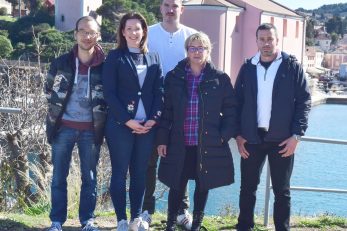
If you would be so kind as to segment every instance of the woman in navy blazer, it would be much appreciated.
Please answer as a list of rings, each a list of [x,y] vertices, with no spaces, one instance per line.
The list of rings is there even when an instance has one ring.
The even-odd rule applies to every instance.
[[[132,12],[122,16],[118,30],[118,45],[117,49],[110,51],[103,68],[103,75],[104,96],[109,108],[105,133],[111,159],[112,171],[110,190],[111,197],[114,205],[118,223],[117,230],[148,230],[148,223],[140,219],[145,188],[145,179],[148,161],[153,147],[155,126],[161,114],[162,100],[162,72],[159,57],[156,53],[151,53],[147,51],[147,25],[143,15]],[[129,168],[130,176],[130,185],[129,189],[130,209],[131,215],[130,224],[128,224],[126,213],[126,176]]]

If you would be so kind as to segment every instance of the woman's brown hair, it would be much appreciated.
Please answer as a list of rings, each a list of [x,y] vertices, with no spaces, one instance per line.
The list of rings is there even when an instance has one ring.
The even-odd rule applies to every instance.
[[[132,19],[136,19],[140,21],[143,32],[143,36],[140,42],[140,46],[139,47],[142,53],[148,53],[147,42],[148,28],[147,23],[145,19],[140,13],[134,12],[129,12],[122,17],[120,21],[120,24],[117,31],[117,48],[121,48],[123,49],[127,48],[127,43],[125,38],[123,35],[123,31],[125,28],[125,27],[127,20]]]

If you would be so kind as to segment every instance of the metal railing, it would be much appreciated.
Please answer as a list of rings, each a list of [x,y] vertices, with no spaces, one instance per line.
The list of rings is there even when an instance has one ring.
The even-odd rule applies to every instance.
[[[264,216],[264,226],[268,226],[269,220],[269,211],[270,195],[270,191],[272,187],[270,179],[270,168],[267,160],[266,166],[267,165],[266,185],[265,186],[265,195]],[[320,188],[306,187],[301,187],[294,186],[290,187],[291,190],[304,191],[320,192],[337,193],[346,193],[347,195],[347,190],[343,189]],[[347,145],[347,140],[328,139],[304,136],[303,138],[302,136],[302,141],[313,142],[323,143],[334,144]]]
[[[0,107],[0,113],[8,113],[15,114],[19,114],[23,111],[19,108],[16,108],[4,107]]]

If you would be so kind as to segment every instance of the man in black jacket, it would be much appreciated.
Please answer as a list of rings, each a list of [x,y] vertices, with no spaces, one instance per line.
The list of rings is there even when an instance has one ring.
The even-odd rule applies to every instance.
[[[104,54],[101,48],[97,43],[97,39],[99,35],[100,28],[95,19],[89,16],[84,16],[77,21],[74,36],[77,43],[70,52],[59,57],[53,61],[47,76],[45,87],[45,91],[48,103],[48,111],[46,125],[47,138],[52,147],[52,156],[53,172],[51,188],[51,199],[52,205],[50,216],[52,224],[48,231],[60,231],[67,217],[67,180],[73,147],[77,144],[80,158],[81,174],[82,183],[80,197],[79,217],[83,231],[88,231],[97,230],[93,223],[96,200],[96,169],[99,157],[100,147],[103,140],[103,132],[106,115],[106,104],[104,100],[102,88],[101,75],[102,65],[104,61]]]
[[[285,231],[290,230],[289,222],[290,218],[290,179],[292,172],[294,160],[294,154],[297,144],[307,128],[308,114],[310,109],[311,101],[307,83],[302,67],[294,57],[278,50],[278,37],[276,28],[271,24],[266,23],[259,26],[256,32],[256,40],[259,51],[255,56],[245,62],[241,68],[235,86],[237,96],[239,103],[238,115],[239,123],[239,134],[236,139],[241,159],[241,186],[239,206],[240,210],[237,227],[238,231],[250,231],[254,226],[254,208],[256,200],[256,192],[265,158],[268,156],[275,199],[274,206],[274,223],[277,231]]]

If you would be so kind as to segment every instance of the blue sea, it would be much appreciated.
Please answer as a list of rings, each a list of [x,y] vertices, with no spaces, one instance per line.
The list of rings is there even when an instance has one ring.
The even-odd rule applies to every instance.
[[[291,185],[295,186],[325,188],[343,189],[347,190],[347,145],[325,144],[302,141],[297,148],[295,156],[295,162]],[[333,139],[347,140],[347,105],[324,104],[313,107],[309,116],[309,127],[305,136]],[[324,214],[333,214],[339,216],[347,217],[347,194],[330,193],[297,191],[292,191],[292,214],[296,215],[309,216]],[[235,169],[235,183],[229,186],[211,190],[209,196],[206,209],[206,214],[211,215],[218,215],[234,213],[238,213],[238,205],[240,182],[240,159],[235,142],[232,139],[229,144],[233,153]],[[264,210],[265,177],[266,173],[264,166],[261,182],[258,188],[256,210],[256,214],[263,214]],[[167,207],[167,202],[164,198],[157,203],[157,210],[166,211]],[[194,186],[194,182],[189,183],[190,198],[193,199]],[[270,213],[272,213],[273,194],[271,192]]]

